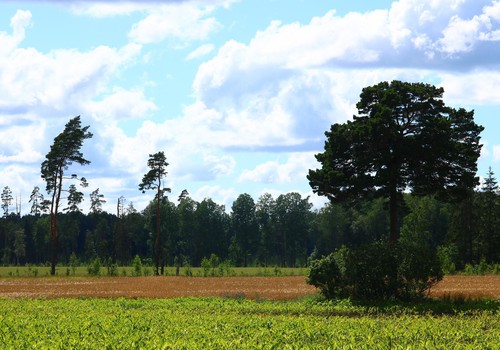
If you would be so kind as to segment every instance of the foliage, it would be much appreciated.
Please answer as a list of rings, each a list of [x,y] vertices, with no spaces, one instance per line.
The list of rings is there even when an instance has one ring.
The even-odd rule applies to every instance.
[[[481,147],[479,143],[482,127],[475,124],[472,111],[447,107],[442,100],[444,90],[427,84],[394,81],[390,83],[384,82],[363,89],[357,107],[359,115],[354,116],[353,120],[343,124],[333,124],[326,134],[325,152],[316,155],[317,160],[322,164],[321,169],[309,171],[308,179],[314,192],[326,196],[333,201],[342,201],[371,196],[389,198],[390,226],[390,238],[394,243],[398,238],[398,228],[399,210],[403,191],[411,190],[419,195],[438,193],[444,195],[463,195],[467,189],[471,189],[479,183],[476,176],[477,164]]]
[[[437,303],[403,306],[391,304],[383,305],[357,305],[347,301],[337,302],[318,302],[314,300],[295,302],[280,302],[250,301],[239,298],[211,299],[182,298],[178,299],[1,299],[0,340],[3,349],[114,349],[118,348],[141,349],[171,348],[206,349],[211,348],[224,349],[287,348],[306,349],[330,348],[334,349],[357,348],[384,349],[393,348],[496,349],[500,336],[499,311],[498,301],[471,305],[466,302],[462,304]],[[451,313],[445,315],[432,310],[442,308]]]
[[[143,271],[142,271],[143,269],[142,262],[139,256],[137,255],[136,255],[133,260],[133,276],[141,276]]]
[[[287,266],[300,267],[306,266],[307,258],[316,250],[318,257],[325,256],[343,246],[356,247],[378,240],[386,240],[388,229],[387,199],[367,199],[354,205],[330,203],[320,210],[308,209],[306,197],[298,201],[286,200],[300,196],[292,195],[280,198],[280,205],[268,194],[256,201],[256,214],[259,225],[253,233],[257,246],[249,259],[249,266],[260,268],[285,267],[284,254],[286,246]],[[489,266],[499,262],[496,241],[487,239],[485,222],[483,198],[485,193],[478,191],[473,193],[467,203],[445,203],[435,197],[404,195],[404,215],[401,219],[402,225],[402,240],[407,232],[418,232],[417,227],[425,234],[425,240],[432,249],[449,248],[447,265],[456,268],[443,268],[444,273],[461,272],[467,263],[475,266],[484,258]],[[73,252],[83,266],[99,257],[102,262],[114,257],[120,266],[131,266],[135,255],[153,261],[154,225],[155,202],[140,212],[125,212],[121,217],[104,211],[97,213],[59,213],[58,218],[60,228],[58,238],[59,261],[68,262]],[[208,199],[198,202],[188,197],[175,204],[165,199],[161,206],[163,217],[169,217],[162,225],[163,245],[166,266],[174,266],[175,255],[181,262],[180,270],[183,275],[184,261],[189,261],[193,269],[199,267],[202,258],[215,254],[223,261],[230,260],[233,268],[241,267],[233,257],[240,247],[231,224],[232,220],[224,207]],[[4,265],[41,265],[51,261],[50,250],[51,239],[50,228],[50,216],[43,214],[18,216],[11,213],[8,218],[0,218],[0,258]],[[493,237],[500,233],[499,226],[494,226]],[[496,206],[493,215],[500,216],[500,206]],[[492,193],[497,202],[500,198],[499,193]],[[442,264],[444,255],[440,253],[439,257]],[[488,259],[488,251],[493,252]]]
[[[76,270],[80,263],[75,253],[73,252],[70,257],[69,262],[69,266],[71,270],[71,275],[75,275],[76,274]]]
[[[13,201],[12,192],[9,186],[5,186],[2,192],[1,197],[2,205],[1,205],[3,212],[4,212],[3,217],[8,217],[9,215],[9,208]]]
[[[150,170],[144,175],[142,181],[139,185],[139,188],[144,194],[146,190],[156,190],[155,200],[156,204],[156,211],[155,215],[156,219],[155,228],[154,258],[155,264],[155,275],[160,275],[160,264],[161,266],[161,273],[163,273],[164,261],[161,251],[162,253],[161,226],[160,212],[161,203],[163,200],[164,193],[170,192],[170,189],[163,187],[162,180],[167,175],[166,168],[169,164],[166,159],[165,153],[161,151],[154,154],[150,154],[147,164]]]
[[[441,268],[442,273],[446,275],[454,274],[456,271],[456,265],[454,262],[456,258],[455,258],[457,254],[455,246],[449,246],[441,246],[437,247],[437,256],[440,262]]]
[[[41,174],[42,178],[46,183],[46,191],[52,195],[50,203],[50,216],[51,248],[51,274],[55,276],[55,269],[57,261],[57,245],[59,204],[63,187],[64,172],[75,162],[81,165],[85,165],[90,163],[83,155],[80,150],[83,145],[84,140],[93,137],[92,133],[88,132],[89,126],[81,127],[80,115],[71,119],[65,126],[64,130],[59,135],[55,137],[54,142],[41,165]],[[81,199],[76,190],[72,192],[74,195],[70,206],[75,204]],[[82,178],[82,185],[86,186],[86,179]],[[78,176],[74,174],[70,177],[75,180]]]
[[[327,256],[313,262],[308,275],[308,283],[319,288],[322,295],[328,299],[340,297],[348,297],[364,300],[389,299],[393,298],[404,299],[420,298],[438,281],[442,278],[439,264],[437,259],[428,254],[422,254],[422,250],[403,242],[399,243],[377,242],[355,248],[344,247]]]
[[[256,212],[256,206],[252,197],[248,194],[242,194],[233,202],[231,219],[232,229],[234,230],[233,243],[238,246],[233,249],[235,253],[232,259],[238,265],[246,267],[250,261],[252,261],[257,248],[258,241],[256,236],[254,233],[258,230]]]
[[[87,268],[88,272],[89,275],[98,276],[102,275],[101,274],[101,262],[99,257],[97,257],[89,264]]]
[[[322,295],[328,299],[332,299],[342,295],[342,291],[341,289],[343,285],[342,277],[343,277],[334,255],[336,254],[332,253],[322,259],[314,260],[313,259],[307,279],[307,283],[319,288]]]
[[[97,188],[97,189],[90,193],[90,198],[91,204],[90,209],[90,213],[100,213],[102,210],[102,205],[107,202],[104,199],[104,195],[99,193],[99,188]]]

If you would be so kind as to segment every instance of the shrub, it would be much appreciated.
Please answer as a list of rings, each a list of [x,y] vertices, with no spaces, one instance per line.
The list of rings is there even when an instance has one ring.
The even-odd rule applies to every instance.
[[[487,274],[488,271],[492,270],[492,269],[488,264],[484,258],[483,257],[480,261],[479,265],[477,267],[477,272],[479,275],[483,275]]]
[[[204,257],[201,262],[201,266],[203,271],[203,276],[206,277],[208,276],[210,269],[211,265],[210,264],[210,260],[205,257]]]
[[[136,277],[141,276],[142,276],[142,262],[139,256],[137,255],[136,255],[133,260],[133,270],[132,275]]]
[[[444,275],[450,274],[454,274],[456,271],[456,265],[454,262],[456,254],[456,248],[452,246],[439,246],[437,249],[437,256],[440,262],[441,270]]]
[[[143,275],[146,276],[152,276],[153,274],[153,268],[149,266],[147,266],[143,268]]]
[[[112,264],[108,264],[107,269],[107,275],[110,276],[118,276],[118,265],[115,263],[110,263]]]
[[[318,287],[322,295],[329,299],[340,297],[347,297],[366,300],[399,298],[404,299],[422,297],[430,287],[442,278],[439,261],[431,248],[424,253],[424,248],[420,249],[407,242],[395,244],[383,242],[377,242],[357,248],[350,248],[342,247],[326,257],[312,262],[308,277],[308,283]]]
[[[319,260],[312,260],[307,280],[307,283],[319,288],[322,295],[329,299],[335,298],[340,295],[344,286],[340,270],[335,259],[335,252]]]
[[[99,276],[100,276],[101,263],[99,257],[98,257],[96,258],[95,258],[93,262],[92,262],[87,266],[87,270],[90,275]]]
[[[69,259],[69,264],[71,271],[71,275],[75,275],[76,274],[76,270],[80,263],[75,253],[73,251]]]
[[[474,266],[472,264],[468,263],[465,265],[464,272],[467,275],[474,275],[476,274],[476,270]]]

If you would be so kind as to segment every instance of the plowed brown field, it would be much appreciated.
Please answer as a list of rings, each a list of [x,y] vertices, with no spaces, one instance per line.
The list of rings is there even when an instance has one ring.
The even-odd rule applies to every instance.
[[[7,298],[70,298],[87,297],[110,298],[149,298],[198,297],[243,297],[252,299],[285,300],[295,299],[317,293],[316,288],[306,284],[305,276],[293,276],[291,277],[232,277],[204,278],[182,277],[113,277],[91,278],[8,278],[0,279],[0,297]],[[467,298],[489,298],[500,299],[500,276],[446,276],[431,292],[431,296],[459,296]]]

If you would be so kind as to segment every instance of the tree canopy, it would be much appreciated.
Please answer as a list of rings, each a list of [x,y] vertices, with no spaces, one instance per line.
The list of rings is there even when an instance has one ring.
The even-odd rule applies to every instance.
[[[316,155],[316,159],[321,163],[322,168],[309,171],[308,179],[314,192],[328,197],[331,201],[338,202],[372,195],[389,199],[390,217],[390,241],[397,241],[399,236],[398,211],[402,193],[408,191],[420,195],[436,193],[443,197],[456,198],[478,184],[477,169],[477,160],[480,154],[480,134],[483,128],[474,122],[474,112],[462,108],[456,109],[445,105],[442,98],[444,90],[428,84],[393,81],[380,83],[363,89],[357,107],[359,115],[354,116],[352,121],[341,124],[333,124],[326,134],[325,151]]]

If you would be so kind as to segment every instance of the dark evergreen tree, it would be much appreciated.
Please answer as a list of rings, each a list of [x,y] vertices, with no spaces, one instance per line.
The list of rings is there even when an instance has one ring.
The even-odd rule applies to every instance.
[[[77,163],[81,165],[86,165],[90,163],[83,155],[80,150],[83,145],[84,140],[94,136],[88,131],[89,126],[81,127],[80,115],[71,119],[65,126],[64,130],[55,139],[41,166],[41,175],[46,183],[46,191],[52,195],[50,203],[50,220],[51,242],[51,275],[55,275],[55,271],[57,260],[58,215],[61,196],[63,189],[63,181],[65,172],[73,163]],[[71,178],[76,179],[76,174],[72,174]]]
[[[160,275],[160,264],[161,266],[161,273],[163,273],[164,263],[164,259],[161,253],[162,252],[161,227],[161,213],[160,206],[165,192],[170,192],[170,188],[164,188],[162,180],[167,174],[166,168],[169,164],[166,159],[164,152],[158,152],[150,155],[147,164],[150,170],[145,174],[139,186],[139,189],[145,194],[145,190],[156,190],[155,200],[156,206],[156,225],[155,232],[154,251],[155,275]]]
[[[239,245],[239,256],[236,254],[234,263],[238,265],[247,266],[249,261],[254,259],[256,256],[257,248],[259,240],[259,234],[256,213],[256,206],[254,200],[250,195],[245,193],[237,197],[232,206],[231,223],[234,236],[234,244]]]
[[[474,122],[472,111],[447,107],[442,100],[444,90],[427,84],[395,81],[381,83],[363,89],[357,106],[359,115],[353,117],[353,121],[342,124],[334,124],[326,134],[325,152],[316,155],[317,160],[323,165],[320,169],[309,171],[308,179],[314,192],[326,196],[333,201],[364,197],[373,194],[389,199],[390,225],[390,241],[397,242],[399,235],[400,208],[403,191],[410,190],[417,194],[426,194],[437,193],[448,196],[463,196],[478,183],[477,172],[477,161],[481,147],[479,143],[482,127]]]

